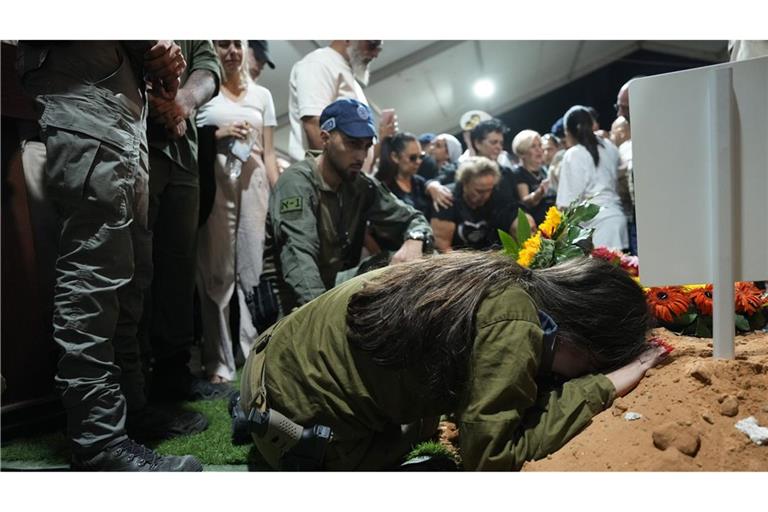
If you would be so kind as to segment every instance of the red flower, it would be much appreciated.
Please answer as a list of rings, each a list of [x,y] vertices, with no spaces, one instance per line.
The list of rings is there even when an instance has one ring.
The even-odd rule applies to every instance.
[[[738,282],[735,286],[734,295],[736,312],[748,315],[753,315],[761,306],[763,301],[761,291],[751,282]]]
[[[622,254],[620,258],[620,267],[626,271],[630,276],[639,276],[639,262],[637,256],[633,256]]]
[[[703,287],[697,288],[689,292],[689,296],[696,307],[700,314],[710,316],[712,315],[712,295],[713,285],[710,284]]]
[[[593,249],[591,256],[594,258],[602,259],[614,265],[619,265],[621,259],[621,255],[605,247],[598,247]]]
[[[679,287],[653,287],[648,290],[646,295],[647,301],[653,314],[662,321],[670,323],[675,319],[673,318],[687,312],[689,305],[689,299],[685,292]]]

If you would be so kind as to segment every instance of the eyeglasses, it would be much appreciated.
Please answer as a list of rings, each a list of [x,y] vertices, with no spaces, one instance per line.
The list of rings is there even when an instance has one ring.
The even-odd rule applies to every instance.
[[[619,104],[617,103],[613,105],[614,109],[618,112],[622,108],[626,110],[627,108],[628,110],[629,106],[624,104]]]
[[[419,160],[423,160],[423,159],[426,155],[427,154],[423,152],[419,154],[417,154],[409,155],[408,158],[410,162],[415,162]]]

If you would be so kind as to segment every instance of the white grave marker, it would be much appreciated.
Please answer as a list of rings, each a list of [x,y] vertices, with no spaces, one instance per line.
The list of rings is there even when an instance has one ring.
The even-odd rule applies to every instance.
[[[733,282],[768,279],[768,57],[637,79],[630,84],[630,100],[634,175],[641,282],[646,286],[713,283],[713,332],[715,357],[733,358],[734,315]]]

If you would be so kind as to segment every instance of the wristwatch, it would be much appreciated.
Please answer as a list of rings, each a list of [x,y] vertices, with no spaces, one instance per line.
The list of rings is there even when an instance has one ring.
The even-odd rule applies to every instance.
[[[432,251],[433,245],[433,239],[432,235],[424,231],[413,230],[408,232],[405,240],[417,240],[423,242],[423,246],[422,249],[423,253],[428,253]]]

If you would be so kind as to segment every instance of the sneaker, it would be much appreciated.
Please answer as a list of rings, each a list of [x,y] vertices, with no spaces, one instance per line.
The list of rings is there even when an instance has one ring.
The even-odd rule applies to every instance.
[[[156,452],[128,438],[111,446],[106,448],[89,459],[80,459],[74,456],[71,465],[71,471],[135,471],[139,472],[160,471],[202,471],[202,463],[192,455],[180,456],[161,456]]]
[[[220,384],[214,384],[205,379],[197,378],[187,371],[182,372],[156,373],[152,377],[151,399],[161,401],[165,400],[174,401],[195,401],[228,398],[235,390],[229,385],[224,383]]]
[[[143,442],[162,440],[185,435],[190,435],[202,432],[208,427],[208,421],[204,415],[197,412],[178,410],[167,411],[153,406],[147,406],[137,411],[129,411],[126,422],[126,428],[129,436]]]

